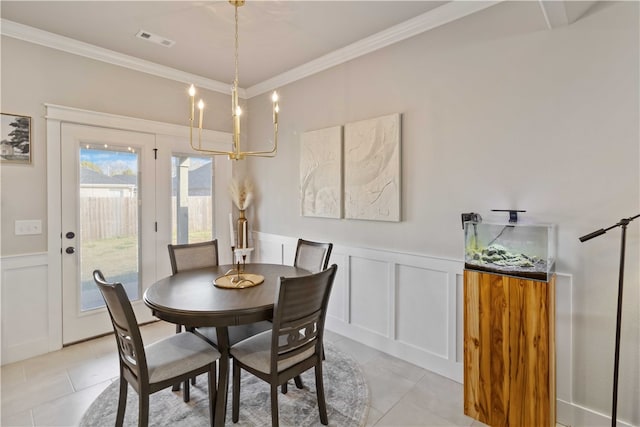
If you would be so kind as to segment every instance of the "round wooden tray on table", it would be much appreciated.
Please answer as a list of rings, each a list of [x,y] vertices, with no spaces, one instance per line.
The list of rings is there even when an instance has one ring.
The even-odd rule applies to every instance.
[[[243,273],[238,274],[234,273],[225,275],[217,277],[214,281],[214,285],[220,288],[235,289],[239,289],[251,287],[259,285],[264,282],[264,276],[256,274],[248,273]]]

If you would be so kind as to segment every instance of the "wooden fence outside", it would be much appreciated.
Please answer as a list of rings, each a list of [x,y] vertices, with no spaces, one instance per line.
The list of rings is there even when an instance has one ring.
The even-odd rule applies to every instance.
[[[81,235],[83,240],[96,240],[132,236],[138,233],[138,219],[137,198],[131,198],[82,197],[80,201],[80,213]],[[189,227],[192,232],[211,230],[213,209],[210,197],[206,196],[197,197],[196,196],[188,198],[189,222]],[[176,198],[172,196],[172,212],[176,212]],[[171,227],[175,229],[175,225]]]

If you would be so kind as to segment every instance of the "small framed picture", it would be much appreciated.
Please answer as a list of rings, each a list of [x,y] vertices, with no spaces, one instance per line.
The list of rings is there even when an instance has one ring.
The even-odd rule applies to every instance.
[[[1,113],[0,156],[0,162],[6,162],[26,164],[31,164],[31,117],[5,113]]]

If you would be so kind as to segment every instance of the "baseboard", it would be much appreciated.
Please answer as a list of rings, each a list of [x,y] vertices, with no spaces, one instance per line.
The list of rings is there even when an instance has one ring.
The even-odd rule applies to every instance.
[[[611,425],[611,415],[604,414],[583,406],[559,399],[557,401],[557,414],[558,422],[564,426],[569,427],[602,427]],[[626,421],[618,419],[616,423],[616,427],[639,427]]]

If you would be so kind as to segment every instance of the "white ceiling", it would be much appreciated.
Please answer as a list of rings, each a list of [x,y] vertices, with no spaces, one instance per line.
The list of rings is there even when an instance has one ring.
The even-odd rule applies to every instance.
[[[214,90],[228,91],[229,83],[233,81],[234,8],[226,1],[13,1],[1,0],[2,34],[33,41],[105,60],[120,56],[120,64],[138,62],[138,69],[182,81],[193,81]],[[239,9],[239,51],[240,86],[247,88],[251,96],[312,73],[491,6],[499,1],[452,2],[442,1],[280,1],[249,1]],[[592,2],[575,2],[571,5],[556,1],[540,1],[540,19],[545,19],[549,28],[578,18]],[[174,41],[173,47],[168,48],[134,37],[141,29]],[[88,43],[73,48],[74,41]]]

